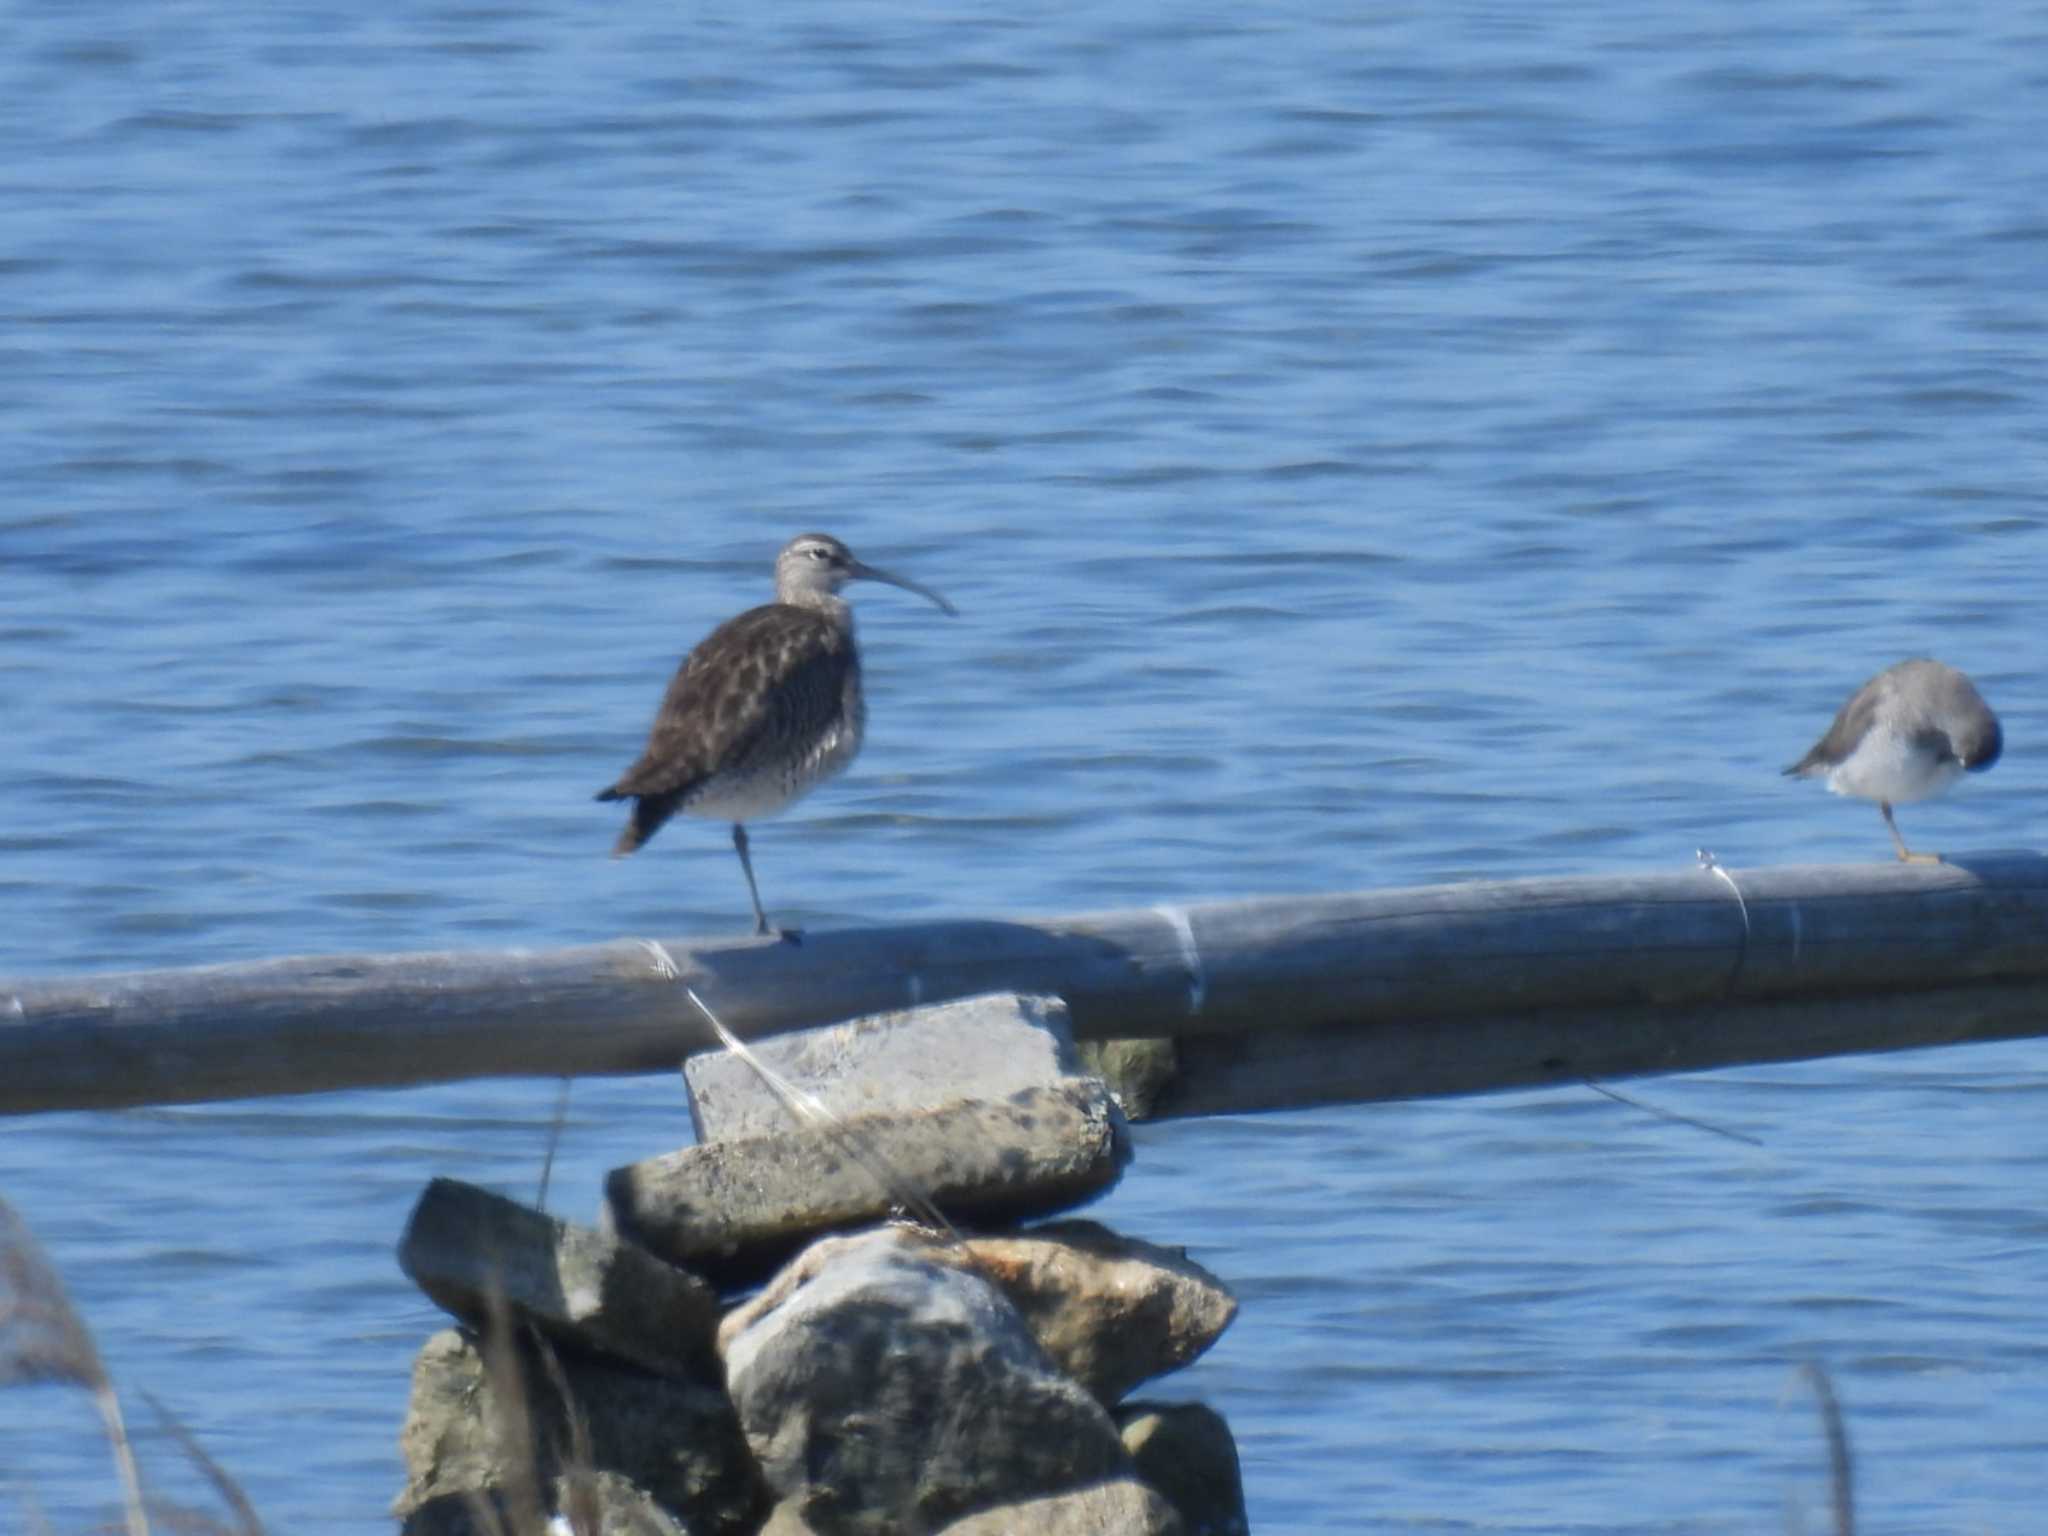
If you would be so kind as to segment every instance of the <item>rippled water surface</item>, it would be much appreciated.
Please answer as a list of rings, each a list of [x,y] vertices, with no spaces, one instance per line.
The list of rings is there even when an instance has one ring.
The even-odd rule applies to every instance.
[[[0,970],[29,975],[337,951],[557,943],[741,926],[746,896],[721,828],[682,822],[633,861],[607,861],[615,812],[588,799],[630,759],[674,659],[718,619],[763,597],[775,546],[814,526],[952,596],[958,621],[887,588],[860,591],[873,720],[856,767],[754,838],[767,903],[797,924],[1084,908],[1536,874],[1888,857],[1876,813],[1778,778],[1855,682],[1921,651],[1970,670],[2007,722],[1998,771],[1901,819],[1929,847],[2037,847],[2048,800],[2041,630],[2048,381],[2048,13],[2034,5],[1025,7],[785,5],[714,15],[668,6],[349,9],[170,2],[142,9],[21,4],[0,18],[0,793]],[[1763,1141],[1750,1149],[1576,1090],[1148,1127],[1105,1220],[1191,1249],[1244,1299],[1239,1324],[1168,1392],[1208,1398],[1234,1422],[1259,1531],[1702,1532],[1819,1527],[1821,1440],[1795,1364],[1827,1361],[1849,1412],[1869,1530],[1962,1533],[2038,1530],[2048,1426],[2048,1074],[2032,1044],[1712,1074],[1640,1092]],[[394,1489],[408,1359],[436,1321],[391,1254],[412,1196],[436,1172],[531,1190],[553,1086],[512,1083],[0,1123],[0,1183],[67,1274],[124,1388],[169,1402],[283,1532],[376,1530]],[[39,1387],[0,1393],[0,1517],[84,1530],[113,1497],[87,1404]],[[683,1135],[675,1085],[651,1078],[578,1087],[554,1205],[588,1216],[604,1170]]]

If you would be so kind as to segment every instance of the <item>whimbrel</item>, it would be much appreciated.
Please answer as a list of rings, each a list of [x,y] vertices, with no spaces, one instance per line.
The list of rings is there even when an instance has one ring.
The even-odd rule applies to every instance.
[[[1965,674],[1932,659],[1909,659],[1892,666],[1869,680],[1844,703],[1827,732],[1803,758],[1783,771],[1789,776],[1823,777],[1831,792],[1877,801],[1901,861],[1940,862],[1940,855],[1910,851],[1896,826],[1891,806],[1925,800],[1943,792],[1963,771],[1982,772],[1995,764],[2003,750],[2001,723]]]
[[[635,852],[676,812],[729,821],[753,904],[757,934],[770,933],[752,868],[745,823],[777,813],[851,762],[863,741],[865,709],[852,613],[839,591],[853,580],[879,581],[919,594],[950,615],[957,612],[945,598],[917,583],[864,564],[837,538],[807,532],[784,546],[775,563],[776,599],[721,624],[685,657],[666,691],[641,756],[597,800],[634,799],[632,815],[613,848],[615,858]]]

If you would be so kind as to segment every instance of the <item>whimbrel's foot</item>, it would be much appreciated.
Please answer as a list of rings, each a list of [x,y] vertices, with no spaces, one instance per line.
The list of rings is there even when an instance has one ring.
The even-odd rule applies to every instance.
[[[1920,864],[1940,864],[1944,862],[1941,854],[1900,849],[1899,854],[1900,862]]]

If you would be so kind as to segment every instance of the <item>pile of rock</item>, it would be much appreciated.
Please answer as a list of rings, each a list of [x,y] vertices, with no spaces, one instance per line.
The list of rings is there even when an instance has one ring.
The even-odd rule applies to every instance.
[[[467,1536],[544,1527],[621,1536],[917,1536],[1229,1536],[1246,1531],[1235,1449],[1223,1420],[1203,1405],[1130,1403],[1133,1388],[1200,1355],[1236,1312],[1227,1290],[1186,1256],[1073,1219],[1014,1229],[1106,1191],[1130,1158],[1124,1120],[1100,1080],[1078,1073],[1062,1004],[1005,995],[876,1017],[760,1044],[755,1050],[825,1112],[799,1125],[747,1064],[719,1052],[686,1065],[699,1144],[611,1174],[600,1229],[578,1228],[472,1186],[436,1179],[417,1204],[399,1251],[405,1272],[464,1325],[431,1337],[415,1363],[411,1406],[401,1439],[409,1480],[396,1505],[406,1536]],[[892,1220],[909,1190],[969,1235]]]

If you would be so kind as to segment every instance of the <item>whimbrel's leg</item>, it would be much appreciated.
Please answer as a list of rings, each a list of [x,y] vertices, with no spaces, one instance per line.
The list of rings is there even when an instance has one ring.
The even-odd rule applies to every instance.
[[[1880,801],[1880,809],[1896,847],[1898,856],[1902,862],[1925,863],[1942,863],[1940,854],[1910,851],[1896,826],[1890,803]]]
[[[764,913],[750,859],[748,838],[743,824],[735,823],[733,827],[733,841],[746,877],[757,922],[756,935],[766,935],[772,932]]]

